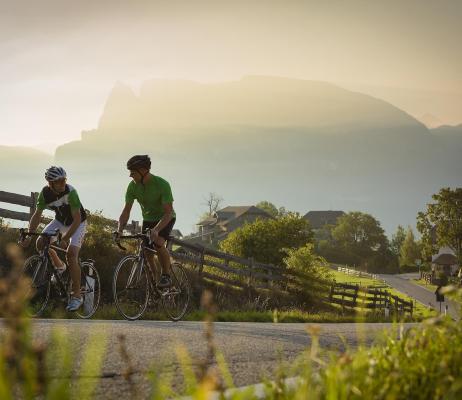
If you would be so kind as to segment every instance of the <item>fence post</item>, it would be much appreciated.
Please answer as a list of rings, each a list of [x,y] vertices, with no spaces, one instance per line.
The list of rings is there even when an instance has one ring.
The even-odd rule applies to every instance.
[[[252,283],[253,261],[254,263],[253,258],[252,256],[249,261],[250,261],[249,269],[248,286],[251,287],[252,287]]]
[[[359,285],[356,285],[356,286],[353,299],[354,307],[356,307],[357,303],[358,293],[359,289]]]
[[[31,192],[31,204],[29,210],[30,218],[34,213],[36,208],[36,204],[38,196],[38,193],[36,192]]]
[[[205,248],[202,248],[201,252],[200,263],[198,272],[199,278],[202,278],[202,274],[204,265],[205,255]]]

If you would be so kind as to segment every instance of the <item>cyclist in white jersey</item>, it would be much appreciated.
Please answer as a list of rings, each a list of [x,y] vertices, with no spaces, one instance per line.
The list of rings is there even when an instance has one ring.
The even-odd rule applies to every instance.
[[[44,233],[53,233],[57,228],[63,235],[61,241],[61,245],[68,248],[66,257],[69,266],[72,283],[72,294],[66,309],[69,311],[75,311],[79,309],[83,302],[80,292],[81,280],[81,273],[78,261],[79,252],[86,232],[87,223],[86,218],[86,213],[81,203],[77,192],[74,187],[66,183],[67,178],[65,170],[61,167],[52,166],[45,171],[45,178],[48,182],[48,186],[45,186],[40,193],[36,205],[36,209],[29,222],[29,231],[34,233],[40,222],[43,210],[47,208],[55,212],[55,219],[50,222],[43,230]],[[50,249],[50,256],[55,268],[61,270],[66,267],[64,266],[54,250]],[[43,249],[43,238],[39,237],[37,241],[37,249]],[[21,244],[25,247],[30,244],[31,237],[27,237]]]

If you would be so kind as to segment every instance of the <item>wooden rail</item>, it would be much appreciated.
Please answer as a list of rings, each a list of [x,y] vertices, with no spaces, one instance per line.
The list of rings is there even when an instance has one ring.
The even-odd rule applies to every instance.
[[[269,264],[259,263],[252,259],[242,258],[222,252],[194,243],[195,244],[176,238],[172,238],[169,244],[179,246],[179,248],[171,252],[172,257],[176,260],[185,262],[196,266],[200,278],[205,279],[214,280],[231,285],[245,288],[254,287],[267,288],[271,287],[274,282],[279,282],[285,279],[282,268]]]
[[[373,274],[359,270],[357,270],[339,266],[337,269],[340,272],[342,272],[346,274],[361,277],[367,277],[373,279],[378,279],[378,276],[375,274]]]
[[[35,206],[38,193],[34,192],[31,192],[30,196],[23,195],[2,191],[0,191],[0,201],[5,203],[18,205],[29,208],[29,212],[18,212],[0,208],[0,217],[5,218],[23,221],[29,221],[32,215],[35,210]]]
[[[357,284],[351,284],[337,283],[331,286],[329,300],[331,303],[340,304],[344,310],[346,307],[353,308],[358,308],[387,310],[401,314],[407,313],[412,316],[413,312],[413,301],[407,301],[397,296],[390,294],[388,290],[381,285],[364,287]]]

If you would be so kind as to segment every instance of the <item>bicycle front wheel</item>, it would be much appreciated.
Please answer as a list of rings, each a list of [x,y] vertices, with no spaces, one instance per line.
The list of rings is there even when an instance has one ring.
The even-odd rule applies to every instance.
[[[99,274],[92,261],[81,261],[81,292],[83,300],[83,305],[76,313],[79,318],[87,319],[93,316],[97,309],[100,301],[101,290]]]
[[[50,298],[50,274],[47,268],[47,260],[38,255],[33,255],[25,261],[23,272],[30,280],[30,288],[26,295],[29,300],[27,311],[27,313],[32,317],[40,316],[44,311]]]
[[[170,288],[159,290],[161,296],[164,309],[167,314],[172,321],[177,321],[184,317],[188,309],[191,295],[191,290],[188,277],[184,268],[180,263],[175,262],[171,266],[171,271],[172,285]]]
[[[137,256],[130,255],[123,258],[116,267],[113,278],[113,290],[114,302],[118,310],[123,317],[128,320],[135,320],[141,317],[146,309],[149,298],[149,291],[148,274],[145,265]]]

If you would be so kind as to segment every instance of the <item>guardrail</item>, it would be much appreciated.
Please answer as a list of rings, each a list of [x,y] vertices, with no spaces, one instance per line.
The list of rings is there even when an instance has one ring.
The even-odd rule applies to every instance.
[[[329,302],[341,305],[342,309],[349,308],[360,308],[386,310],[400,314],[409,313],[412,317],[413,311],[413,302],[405,300],[389,293],[385,286],[370,286],[366,287],[352,284],[337,283],[331,286]]]

